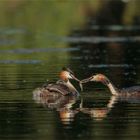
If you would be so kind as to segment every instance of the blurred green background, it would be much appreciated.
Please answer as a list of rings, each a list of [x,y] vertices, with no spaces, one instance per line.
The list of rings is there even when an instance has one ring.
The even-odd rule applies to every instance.
[[[139,18],[140,14],[139,10],[140,0],[114,0],[116,1],[108,0],[0,0],[0,7],[1,10],[0,15],[0,51],[1,49],[0,59],[2,64],[5,63],[39,63],[39,62],[46,63],[45,68],[47,68],[53,63],[57,64],[62,62],[66,63],[55,67],[55,71],[59,72],[61,66],[70,64],[69,60],[72,54],[68,51],[63,49],[69,47],[69,44],[65,38],[70,35],[73,29],[77,28],[85,28],[87,25],[87,21],[89,21],[91,16],[95,21],[99,21],[95,25],[101,24],[112,25],[128,25],[139,24]],[[0,69],[1,75],[3,71],[7,71],[5,74],[10,72],[8,70],[12,71],[16,71],[16,69],[20,69],[19,65],[15,65],[14,69],[4,69]],[[60,52],[54,48],[61,48]],[[104,21],[104,17],[110,20]],[[53,53],[54,49],[57,53]],[[121,9],[115,9],[115,7],[119,8]],[[119,19],[115,21],[114,19]],[[60,53],[63,51],[63,54]]]

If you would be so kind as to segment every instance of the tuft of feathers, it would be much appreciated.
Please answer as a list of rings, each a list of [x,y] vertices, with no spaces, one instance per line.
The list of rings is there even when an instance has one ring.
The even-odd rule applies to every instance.
[[[73,71],[69,68],[67,67],[63,67],[62,69],[63,71],[67,71],[72,74],[74,75]]]

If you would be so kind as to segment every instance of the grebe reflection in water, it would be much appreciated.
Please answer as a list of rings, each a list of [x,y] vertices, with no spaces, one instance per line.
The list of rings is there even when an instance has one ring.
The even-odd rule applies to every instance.
[[[75,116],[78,112],[77,110],[73,109],[73,106],[76,102],[78,98],[75,96],[36,96],[36,93],[34,93],[33,96],[34,101],[38,104],[42,105],[45,108],[51,109],[52,111],[54,110],[58,112],[60,119],[63,124],[68,124],[72,122],[73,120],[74,122],[74,118]]]
[[[36,96],[36,95],[32,97],[34,99],[36,103],[41,105],[45,108],[52,109],[50,110],[58,112],[59,116],[60,119],[63,124],[69,124],[74,121],[77,114],[81,113],[86,114],[90,117],[97,121],[100,121],[107,117],[109,112],[115,107],[114,106],[118,101],[118,97],[116,96],[111,96],[108,102],[107,103],[104,107],[87,107],[84,105],[90,101],[88,99],[88,101],[81,97],[71,96]],[[93,98],[92,101],[95,102],[95,98]]]
[[[87,107],[84,107],[83,102],[85,101],[81,100],[81,102],[80,106],[79,111],[85,114],[87,114],[92,118],[97,121],[101,121],[105,118],[106,118],[108,114],[112,109],[113,107],[114,109],[114,105],[117,103],[118,99],[116,96],[111,96],[108,102],[105,106],[106,107],[89,107],[91,108]]]

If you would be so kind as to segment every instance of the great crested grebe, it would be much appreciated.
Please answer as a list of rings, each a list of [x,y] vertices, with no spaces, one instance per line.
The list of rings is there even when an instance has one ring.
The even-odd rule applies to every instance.
[[[72,71],[68,68],[63,68],[61,72],[60,73],[60,80],[59,80],[55,83],[48,84],[43,86],[43,87],[35,89],[33,92],[34,95],[39,96],[57,96],[64,95],[62,96],[71,95],[79,95],[78,91],[76,89],[69,80],[69,79],[73,79],[79,82],[81,81],[77,79],[74,75]]]
[[[110,91],[112,94],[112,95],[119,96],[125,96],[123,97],[132,96],[140,96],[140,86],[135,86],[127,88],[121,89],[116,88],[112,83],[105,75],[101,74],[98,74],[94,75],[88,78],[81,80],[81,82],[79,83],[83,84],[81,83],[86,83],[90,81],[101,82],[108,87]]]

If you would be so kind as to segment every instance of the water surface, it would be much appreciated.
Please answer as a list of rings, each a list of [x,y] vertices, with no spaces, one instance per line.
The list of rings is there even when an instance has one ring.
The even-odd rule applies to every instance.
[[[102,140],[106,139],[135,140],[140,140],[140,99],[136,98],[128,99],[117,99],[111,95],[108,89],[100,83],[87,83],[84,87],[84,91],[81,93],[78,83],[72,81],[81,94],[79,98],[66,98],[64,97],[56,99],[36,98],[33,94],[34,89],[41,86],[48,81],[55,81],[59,79],[59,73],[63,66],[67,66],[71,68],[79,79],[83,79],[95,73],[104,73],[118,88],[140,85],[140,36],[139,38],[140,28],[135,19],[131,25],[123,25],[121,16],[114,18],[110,14],[106,19],[100,12],[95,16],[83,3],[79,9],[79,13],[75,14],[73,10],[79,4],[70,2],[67,6],[62,4],[57,7],[58,2],[47,7],[48,11],[46,13],[46,8],[44,3],[40,1],[40,6],[36,5],[27,6],[22,3],[15,2],[9,9],[3,6],[2,7],[3,14],[2,19],[2,24],[0,27],[0,139],[5,140],[19,139],[22,140],[36,139],[40,140],[47,139],[52,140],[65,139],[69,140],[72,139],[87,140],[91,139]],[[42,12],[38,9],[42,6]],[[49,13],[52,13],[50,17]],[[85,12],[80,12],[80,10]],[[44,22],[39,22],[44,20]]]

